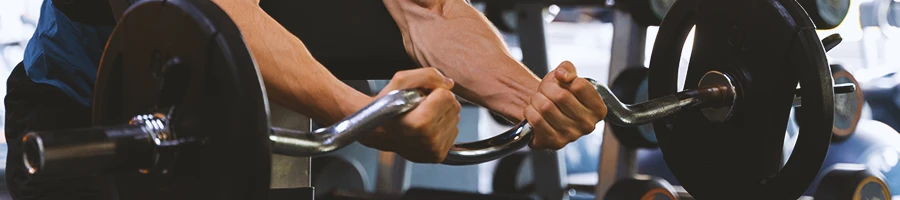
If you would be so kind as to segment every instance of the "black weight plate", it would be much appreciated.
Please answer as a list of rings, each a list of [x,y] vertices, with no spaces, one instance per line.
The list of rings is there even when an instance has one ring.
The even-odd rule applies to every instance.
[[[700,78],[709,71],[717,71],[730,75],[736,87],[737,95],[734,110],[729,119],[720,123],[712,122],[703,115],[700,109],[687,109],[675,115],[655,122],[654,129],[666,162],[672,172],[686,190],[696,199],[713,199],[730,198],[739,195],[743,199],[797,199],[814,179],[822,164],[830,144],[834,107],[832,78],[823,47],[816,33],[812,22],[798,3],[792,0],[679,0],[671,8],[660,26],[650,60],[649,89],[650,98],[657,98],[677,92],[678,72],[682,46],[693,25],[696,25],[694,42],[685,82],[685,89],[697,88]],[[804,109],[799,137],[788,162],[780,168],[786,126],[798,80],[802,89],[800,93]]]
[[[855,92],[846,94],[839,94],[834,96],[835,103],[834,122],[832,130],[832,141],[842,141],[848,138],[854,133],[861,116],[864,103],[863,93],[858,82],[857,83],[856,78],[840,65],[834,64],[831,66],[832,74],[835,84],[844,83],[853,83],[857,89]],[[803,108],[801,107],[797,107],[795,113],[797,115],[802,112]],[[800,119],[799,115],[794,118]]]
[[[850,0],[796,0],[801,4],[817,27],[820,29],[832,29],[838,26],[845,18],[850,9]]]
[[[122,17],[109,40],[100,65],[94,94],[93,121],[95,125],[109,125],[126,123],[133,115],[157,112],[169,113],[171,131],[176,137],[202,139],[201,143],[183,147],[165,175],[144,174],[135,169],[116,172],[116,184],[120,199],[136,200],[143,199],[211,199],[260,200],[267,199],[271,163],[268,136],[268,119],[265,95],[253,60],[236,26],[224,12],[212,2],[201,0],[145,0],[136,4]],[[164,76],[167,84],[179,84],[181,89],[162,91],[160,83]],[[178,58],[181,64],[162,70],[163,64],[169,62]]]
[[[817,188],[814,197],[815,200],[846,200],[850,199],[855,200],[879,200],[890,199],[891,195],[883,176],[876,172],[865,168],[865,166],[860,164],[845,164],[841,163],[834,166],[823,176]]]
[[[647,77],[648,69],[642,66],[628,68],[619,74],[610,86],[611,91],[618,97],[620,101],[627,104],[631,104],[640,102],[647,101]],[[614,134],[620,143],[628,147],[637,148],[653,148],[657,147],[657,140],[651,123],[635,127],[625,127],[609,124]]]
[[[673,186],[663,179],[645,175],[639,175],[638,177],[632,178],[627,178],[616,181],[609,189],[607,195],[602,199],[607,200],[643,200],[647,199],[658,200],[677,200],[677,194]]]

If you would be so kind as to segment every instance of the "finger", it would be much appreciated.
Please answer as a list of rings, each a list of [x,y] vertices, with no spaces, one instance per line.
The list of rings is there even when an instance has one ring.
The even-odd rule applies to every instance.
[[[576,98],[583,105],[589,110],[594,113],[597,118],[601,120],[606,117],[607,111],[607,107],[605,103],[598,93],[595,87],[589,82],[585,79],[581,78],[577,78],[571,85],[569,85],[567,90],[573,93]]]
[[[556,79],[561,83],[566,84],[571,82],[578,77],[574,66],[571,62],[567,61],[564,61],[557,67],[554,73]]]
[[[554,84],[541,84],[539,87],[539,92],[543,95],[551,100],[564,115],[571,119],[576,123],[576,127],[583,132],[588,132],[592,131],[596,122],[599,121],[599,117],[597,117],[586,107],[578,100],[572,92]]]
[[[421,141],[412,145],[413,149],[407,154],[408,160],[418,163],[439,163],[443,161],[453,144],[458,133],[458,129],[457,127],[459,119],[458,112],[454,112],[451,110],[446,113],[435,113],[434,119],[435,118],[439,120],[429,124],[428,128],[424,130],[416,135]]]
[[[434,132],[440,135],[435,136],[433,143],[434,145],[432,150],[438,154],[436,155],[437,162],[442,162],[446,157],[446,156],[453,145],[458,135],[459,116],[459,112],[455,112],[451,111],[447,113],[443,113],[441,118],[436,122],[437,126],[434,127],[439,129]]]
[[[431,126],[442,117],[435,114],[438,113],[459,112],[460,107],[454,98],[453,94],[449,91],[445,89],[437,89],[425,97],[419,105],[404,116],[403,119],[404,123],[412,126],[414,130],[407,134],[412,134],[413,136],[429,130],[427,128]]]
[[[579,125],[576,121],[562,113],[560,110],[549,98],[542,94],[539,93],[532,96],[531,104],[541,115],[547,123],[551,125],[558,133],[563,135],[576,134],[580,135],[583,134],[582,131],[577,130],[575,127]]]
[[[548,149],[557,150],[562,148],[566,143],[557,140],[557,135],[559,135],[544,119],[538,111],[532,106],[527,106],[524,112],[524,115],[529,124],[531,125],[534,130],[534,138],[529,145],[532,149],[539,150]]]
[[[453,88],[454,84],[453,80],[444,76],[434,68],[420,68],[418,69],[401,71],[397,72],[385,88],[390,88],[390,90],[415,88],[424,89],[429,91],[434,89],[443,88],[448,90]]]

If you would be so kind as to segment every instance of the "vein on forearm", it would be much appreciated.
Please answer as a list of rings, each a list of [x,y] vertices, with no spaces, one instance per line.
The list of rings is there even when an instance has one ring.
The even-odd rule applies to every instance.
[[[238,0],[214,0],[231,17],[242,33],[244,41],[254,57],[264,82],[269,98],[275,103],[286,107],[308,116],[322,123],[331,124],[341,119],[360,108],[369,101],[367,96],[344,84],[313,58],[304,45],[299,39],[280,25],[260,8],[254,1]]]
[[[527,105],[527,101],[531,94],[536,92],[539,79],[511,56],[500,34],[482,14],[462,0],[383,0],[386,6],[400,28],[408,53],[423,66],[436,67],[456,81],[457,85],[453,90],[456,94],[513,120],[522,120],[522,109]]]

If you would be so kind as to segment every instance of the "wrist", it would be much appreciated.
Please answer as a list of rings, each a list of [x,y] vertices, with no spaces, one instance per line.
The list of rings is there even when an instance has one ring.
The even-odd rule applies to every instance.
[[[355,113],[373,101],[374,101],[374,97],[371,97],[361,93],[355,92],[350,92],[336,97],[337,102],[336,105],[340,114],[339,118],[335,122],[343,119]]]

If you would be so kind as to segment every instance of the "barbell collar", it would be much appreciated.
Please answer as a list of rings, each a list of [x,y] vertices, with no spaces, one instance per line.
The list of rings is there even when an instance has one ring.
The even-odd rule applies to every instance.
[[[164,116],[157,114],[155,115],[139,115],[133,118],[129,124],[62,131],[34,132],[29,132],[22,138],[23,158],[26,170],[33,180],[48,177],[58,178],[63,177],[75,177],[95,174],[124,167],[131,167],[142,170],[143,172],[156,171],[161,166],[157,165],[169,157],[159,155],[154,147],[175,145],[176,139],[171,135],[166,126]]]

